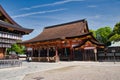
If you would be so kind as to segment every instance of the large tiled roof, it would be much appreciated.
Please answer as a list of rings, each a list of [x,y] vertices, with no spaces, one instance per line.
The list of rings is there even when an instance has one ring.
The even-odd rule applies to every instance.
[[[87,22],[84,18],[83,20],[79,20],[75,21],[62,24],[51,26],[45,27],[42,33],[41,33],[37,36],[34,38],[27,41],[24,41],[24,43],[37,42],[42,41],[46,41],[58,39],[62,39],[65,38],[63,39],[77,36],[81,36],[84,35],[89,34],[88,25],[87,27]]]
[[[6,12],[2,7],[0,4],[0,12],[4,15],[6,19],[8,19],[10,23],[0,20],[0,27],[9,28],[13,29],[14,30],[21,31],[27,33],[27,34],[32,32],[33,30],[34,29],[30,29],[24,28],[15,22]]]

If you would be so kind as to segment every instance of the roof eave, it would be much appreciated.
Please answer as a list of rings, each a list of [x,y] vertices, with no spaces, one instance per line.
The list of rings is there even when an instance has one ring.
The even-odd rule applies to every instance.
[[[24,32],[27,34],[31,33],[34,29],[29,29],[21,27],[20,27],[17,25],[10,24],[6,22],[1,21],[0,26],[6,28],[13,28],[11,29],[16,30]],[[17,28],[17,26],[18,26],[18,27]]]
[[[47,41],[60,40],[69,39],[82,37],[88,35],[92,33],[85,33],[87,34],[83,34],[78,36],[67,37],[63,38],[65,39],[59,38],[52,39],[44,40],[39,41],[41,40],[37,41],[28,41],[30,40],[22,42],[23,44],[26,43],[24,44],[30,43],[43,42]]]
[[[54,25],[45,27],[44,29],[51,28],[59,26],[66,25],[74,23],[80,22],[84,21],[83,22],[87,20],[83,19],[80,19],[82,20],[78,20],[65,23]]]

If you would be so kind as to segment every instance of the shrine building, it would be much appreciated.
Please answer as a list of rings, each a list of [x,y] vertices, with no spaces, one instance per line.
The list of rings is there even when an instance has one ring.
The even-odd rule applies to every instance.
[[[30,33],[34,30],[32,29],[30,29],[24,28],[15,22],[6,12],[2,7],[0,4],[0,59],[4,59],[5,57],[5,55],[6,49],[11,47],[11,44],[15,44],[14,43],[22,41],[22,36]]]
[[[79,20],[66,23],[56,25],[45,27],[43,31],[37,36],[29,40],[22,42],[22,45],[25,45],[27,49],[28,58],[29,57],[33,58],[32,59],[32,61],[51,61],[68,60],[72,60],[89,61],[96,61],[98,56],[97,51],[102,48],[104,48],[104,44],[100,43],[96,40],[91,32],[89,32],[89,30],[87,22],[85,19],[81,19],[83,20]]]

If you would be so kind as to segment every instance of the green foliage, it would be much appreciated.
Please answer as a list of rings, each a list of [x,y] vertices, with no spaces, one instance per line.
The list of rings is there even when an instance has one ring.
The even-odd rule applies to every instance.
[[[7,50],[7,52],[15,51],[13,52],[16,52],[18,54],[24,54],[25,48],[24,46],[21,46],[17,44],[13,44],[10,49],[9,47]]]
[[[118,34],[116,34],[112,36],[109,38],[109,41],[119,41],[120,39],[120,35]]]
[[[116,23],[113,29],[113,31],[109,36],[109,41],[120,41],[120,22]]]
[[[96,39],[96,31],[94,30],[90,30],[88,31],[92,32],[93,35]]]
[[[112,41],[120,41],[120,22],[119,22],[117,23],[116,23],[113,29],[113,31],[110,27],[106,26],[108,27],[103,27],[96,30],[97,31],[93,30],[90,30],[90,32],[92,32],[94,37],[100,42],[106,44],[104,45],[109,46],[110,45]]]
[[[117,23],[116,23],[114,27],[113,32],[117,34],[120,34],[120,22],[119,22]]]
[[[96,39],[100,42],[105,44],[108,43],[108,37],[112,31],[113,30],[109,27],[103,27],[98,29],[97,28],[96,35]]]

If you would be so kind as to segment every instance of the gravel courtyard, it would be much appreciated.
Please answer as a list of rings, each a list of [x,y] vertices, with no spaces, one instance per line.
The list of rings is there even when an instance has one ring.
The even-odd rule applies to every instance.
[[[23,80],[120,80],[120,64],[119,62],[115,64],[112,62],[99,62],[101,63],[97,62],[99,63],[93,62],[94,63],[89,62],[91,63],[83,62],[78,62],[76,65],[71,65],[66,67],[55,69],[44,71],[34,73],[30,74],[27,74],[24,78]],[[72,64],[72,62],[70,63]]]

